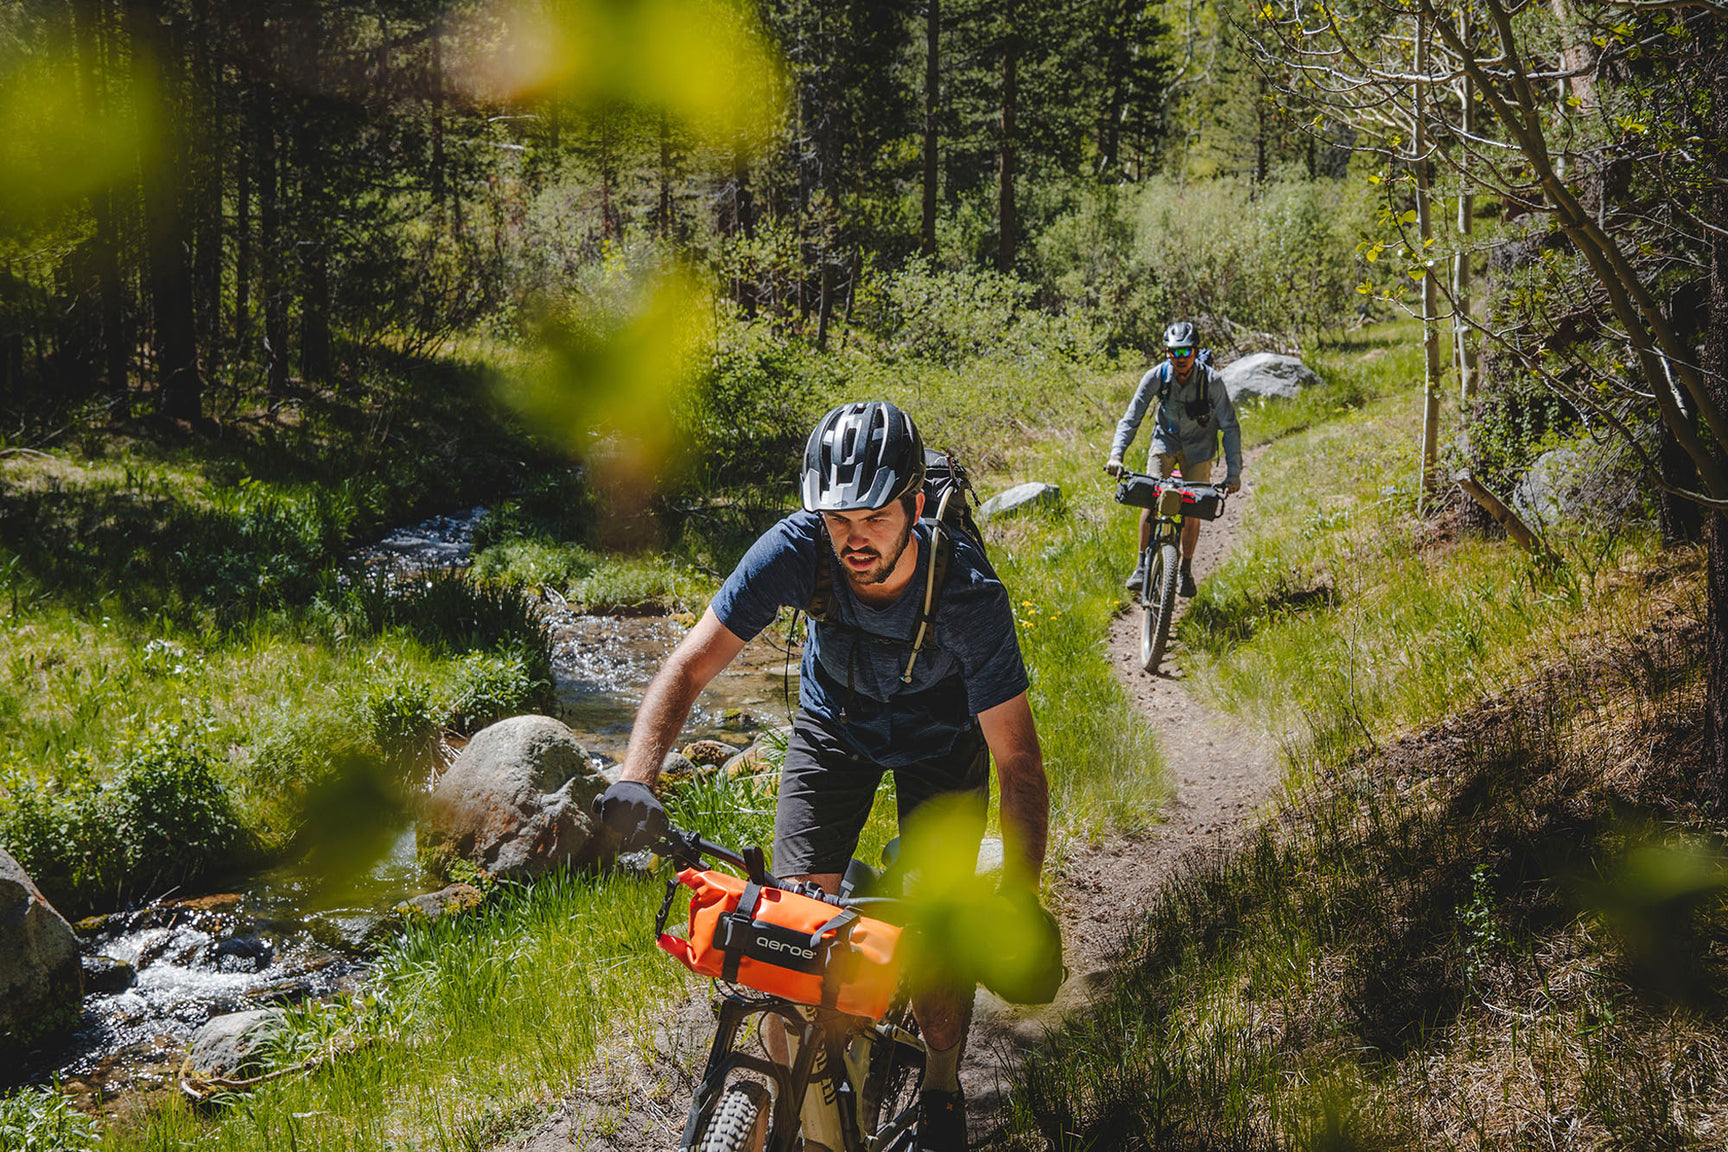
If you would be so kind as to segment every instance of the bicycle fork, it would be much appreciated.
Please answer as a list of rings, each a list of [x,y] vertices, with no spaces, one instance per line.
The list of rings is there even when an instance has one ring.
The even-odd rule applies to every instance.
[[[721,1098],[731,1072],[746,1071],[762,1077],[774,1086],[772,1116],[765,1152],[796,1152],[801,1128],[809,1138],[839,1152],[861,1148],[856,1104],[846,1071],[853,1062],[841,1048],[836,1030],[827,1026],[818,1010],[782,1002],[766,1002],[728,995],[721,1000],[717,1030],[702,1079],[695,1092],[679,1147],[682,1152],[692,1152]],[[778,1017],[796,1046],[789,1066],[736,1050],[738,1036],[751,1017]],[[807,1095],[822,1094],[807,1104]]]

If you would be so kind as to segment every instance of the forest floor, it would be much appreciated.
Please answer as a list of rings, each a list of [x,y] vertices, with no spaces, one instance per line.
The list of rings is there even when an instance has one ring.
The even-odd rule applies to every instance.
[[[1068,840],[1055,847],[1050,867],[1051,902],[1062,926],[1069,977],[1053,1004],[1035,1008],[1010,1006],[980,988],[962,1070],[974,1147],[988,1148],[999,1140],[1014,1071],[1067,1013],[1085,1004],[1104,986],[1110,962],[1125,941],[1136,910],[1193,853],[1227,851],[1281,783],[1276,750],[1263,737],[1203,703],[1186,680],[1180,643],[1174,643],[1160,675],[1150,676],[1139,668],[1139,617],[1126,611],[1112,621],[1108,652],[1120,679],[1158,734],[1174,790],[1158,824],[1144,832]],[[574,1147],[604,1152],[664,1152],[677,1147],[690,1097],[700,1075],[714,1026],[708,982],[691,979],[691,997],[672,1006],[645,1031],[620,1040],[598,1054],[579,1090],[528,1133],[499,1146],[524,1152],[567,1152]],[[1251,475],[1218,521],[1203,525],[1194,562],[1195,578],[1201,579],[1227,555],[1240,530],[1244,505],[1252,493]],[[1124,579],[1130,558],[1109,579]]]

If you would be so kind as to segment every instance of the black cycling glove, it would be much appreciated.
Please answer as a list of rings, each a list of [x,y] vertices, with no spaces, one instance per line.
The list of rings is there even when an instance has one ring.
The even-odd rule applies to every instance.
[[[998,893],[996,945],[986,959],[978,980],[1004,1000],[1018,1004],[1043,1004],[1052,1001],[1068,973],[1063,965],[1061,931],[1053,915],[1041,904],[1036,889],[1008,882]]]
[[[651,846],[662,837],[669,825],[665,809],[647,785],[635,780],[619,780],[594,800],[594,809],[601,822],[619,837],[625,850]]]

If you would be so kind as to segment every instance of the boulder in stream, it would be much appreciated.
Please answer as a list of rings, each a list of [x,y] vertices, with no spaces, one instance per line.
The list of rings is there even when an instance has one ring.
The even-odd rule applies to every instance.
[[[137,983],[137,971],[131,963],[103,955],[85,955],[81,959],[85,992],[89,994],[111,994],[123,992]]]
[[[398,914],[410,918],[435,919],[458,915],[483,904],[486,896],[480,890],[466,883],[457,882],[435,892],[414,896],[398,904],[395,910]]]
[[[0,1050],[27,1048],[41,1037],[70,1028],[78,1020],[83,989],[77,937],[69,924],[44,897],[32,879],[9,853],[0,848]]]
[[[477,732],[442,776],[427,803],[417,833],[420,854],[431,861],[462,859],[499,878],[529,881],[561,866],[590,866],[611,855],[616,846],[592,815],[592,801],[606,786],[605,778],[593,769],[588,753],[564,724],[549,717],[528,715],[503,720]]]
[[[194,1076],[203,1080],[240,1078],[255,1074],[262,1069],[264,1056],[272,1043],[287,1027],[286,1012],[278,1008],[266,1008],[214,1016],[194,1034],[190,1042],[186,1068]]]

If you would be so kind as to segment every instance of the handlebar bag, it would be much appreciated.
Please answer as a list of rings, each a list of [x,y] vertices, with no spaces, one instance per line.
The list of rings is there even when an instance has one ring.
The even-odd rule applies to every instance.
[[[697,974],[721,979],[798,1003],[828,1007],[852,1015],[878,1019],[887,1011],[898,982],[900,928],[801,894],[764,886],[719,871],[685,868],[671,884],[661,916],[658,946]],[[664,919],[678,884],[691,889],[687,934],[682,938],[664,932]]]
[[[1202,485],[1187,485],[1138,474],[1120,482],[1115,498],[1121,504],[1156,510],[1157,515],[1182,516],[1202,520],[1214,520],[1222,513],[1223,501],[1216,488]]]

